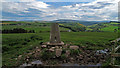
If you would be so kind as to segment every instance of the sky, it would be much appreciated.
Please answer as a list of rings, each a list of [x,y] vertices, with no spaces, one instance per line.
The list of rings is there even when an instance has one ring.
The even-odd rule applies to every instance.
[[[119,0],[43,0],[45,1],[41,0],[2,0],[2,6],[0,6],[1,9],[2,7],[2,11],[0,8],[0,10],[2,13],[2,19],[0,19],[1,20],[14,20],[18,21],[23,20],[36,20],[49,21],[61,19],[67,19],[76,20],[93,21],[110,21],[112,20],[117,21],[118,19],[118,4]]]
[[[3,2],[31,2],[36,1],[49,2],[91,2],[96,0],[3,0]]]

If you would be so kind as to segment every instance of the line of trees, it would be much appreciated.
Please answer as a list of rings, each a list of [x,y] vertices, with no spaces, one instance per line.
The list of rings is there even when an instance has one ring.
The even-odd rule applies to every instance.
[[[35,33],[35,31],[33,30],[26,30],[22,28],[16,28],[8,30],[6,29],[2,30],[2,33]],[[0,32],[1,32],[1,31],[0,30]]]
[[[87,29],[84,27],[72,27],[59,25],[59,27],[67,28],[74,32],[78,32],[81,31],[83,32]]]

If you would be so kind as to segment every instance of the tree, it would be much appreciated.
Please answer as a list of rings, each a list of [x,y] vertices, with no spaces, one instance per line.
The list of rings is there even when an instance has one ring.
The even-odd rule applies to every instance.
[[[114,32],[117,32],[117,29],[114,29]]]

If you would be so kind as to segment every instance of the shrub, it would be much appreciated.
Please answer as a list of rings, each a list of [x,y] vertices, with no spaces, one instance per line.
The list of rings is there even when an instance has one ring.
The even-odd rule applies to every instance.
[[[50,52],[50,53],[43,50],[41,53],[42,56],[40,57],[44,60],[48,60],[54,57],[55,56],[55,52]]]
[[[63,60],[67,58],[64,53],[63,55],[62,53],[61,58]]]
[[[9,51],[10,47],[9,49],[9,46],[4,46],[3,45],[2,50],[3,53]]]
[[[71,50],[71,55],[77,55],[81,52],[79,50]]]
[[[22,45],[26,45],[27,43],[25,40],[22,44]]]

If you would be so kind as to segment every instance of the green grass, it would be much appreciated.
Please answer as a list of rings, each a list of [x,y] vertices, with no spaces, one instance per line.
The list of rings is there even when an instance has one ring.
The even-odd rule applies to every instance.
[[[45,42],[49,41],[49,33],[26,33],[22,34],[4,34],[2,35],[3,39],[2,41],[3,43],[3,47],[5,51],[3,54],[3,61],[2,59],[3,65],[12,66],[17,65],[17,60],[14,59],[16,58],[20,55],[26,53],[31,49],[34,50],[34,47],[39,46],[40,46],[40,42]],[[90,48],[95,49],[103,49],[108,47],[110,46],[106,46],[102,47],[104,46],[100,47],[96,45],[101,44],[102,46],[104,42],[105,43],[109,42],[109,40],[115,40],[113,39],[117,38],[117,34],[116,33],[108,32],[61,32],[61,37],[62,41],[66,42],[64,43],[68,43],[72,42],[71,43],[76,45],[83,46],[89,45]],[[86,44],[86,42],[89,42],[91,44],[93,45]],[[25,61],[20,61],[23,62]]]
[[[73,32],[71,33],[65,33],[63,34],[62,32],[61,36],[62,40],[67,41],[73,42],[75,44],[78,43],[78,44],[88,42],[96,43],[101,42],[109,42],[109,40],[112,40],[117,37],[118,34],[117,33],[109,32]],[[75,41],[73,41],[73,40],[74,40]]]
[[[16,64],[17,60],[14,59],[18,57],[18,56],[27,52],[31,49],[35,50],[34,49],[35,46],[40,46],[40,42],[44,42],[49,41],[49,34],[47,33],[38,34],[34,34],[30,33],[32,34],[28,33],[30,34],[5,34],[1,35],[3,36],[3,41],[2,39],[3,45],[2,44],[3,50],[5,50],[3,54],[3,61],[2,59],[3,65],[12,66],[18,65]],[[23,62],[22,59],[21,61]],[[29,39],[29,43],[28,41]]]
[[[8,29],[19,28],[23,28],[27,30],[35,30],[36,33],[23,33],[5,34],[1,34],[2,36],[2,41],[3,53],[2,58],[3,56],[2,61],[3,65],[12,66],[20,65],[21,64],[25,62],[22,58],[22,60],[16,60],[16,58],[20,55],[22,55],[29,52],[31,50],[35,50],[33,49],[37,46],[40,46],[40,43],[43,42],[48,42],[49,40],[50,33],[47,31],[50,31],[50,23],[44,23],[28,22],[29,23],[32,25],[27,25],[27,23],[25,22],[21,22],[24,23],[24,25],[5,25],[1,28],[4,29]],[[110,41],[116,39],[118,36],[118,34],[111,31],[114,28],[116,28],[116,26],[111,26],[110,28],[106,27],[107,28],[102,28],[102,29],[110,32],[61,32],[61,40],[65,43],[71,44],[73,45],[84,46],[88,46],[88,49],[98,50],[101,49],[110,48],[112,47],[108,45]],[[65,28],[61,28],[60,26],[60,30],[63,31],[67,31],[70,29]],[[81,25],[74,24],[74,25],[78,27]],[[69,24],[69,26],[73,26],[73,22],[72,24]],[[13,24],[13,22],[9,22],[7,23],[11,23]],[[89,28],[88,28],[88,29],[92,30]],[[16,22],[19,23],[20,23],[20,22]],[[67,24],[62,24],[65,25]],[[107,25],[109,24],[104,24]],[[42,25],[47,25],[45,26]],[[42,31],[41,33],[39,32]],[[63,56],[64,58],[64,55]],[[23,57],[24,59],[24,56]]]
[[[116,24],[116,25],[120,24],[120,23],[112,22],[109,24]]]
[[[102,28],[101,31],[109,31],[114,32],[114,29],[117,29],[118,31],[118,26],[107,26],[109,27]]]
[[[16,24],[18,25],[3,25],[2,30],[7,29],[8,30],[16,28],[22,28],[26,30],[33,30],[37,33],[42,32],[40,31],[45,32],[49,32],[50,30],[51,25],[50,27],[51,23],[40,23],[30,22],[32,23],[25,22],[27,23],[23,22],[4,22],[7,23]],[[60,30],[63,31],[68,31],[70,29],[60,27]],[[22,25],[17,24],[20,23],[22,24]],[[28,25],[29,24],[31,25]],[[44,25],[45,25],[45,26],[44,27]]]
[[[112,23],[104,23],[96,24],[88,26],[87,25],[87,30],[94,30],[98,29],[99,31],[110,32],[114,32],[115,29],[117,29],[117,32],[120,32],[120,30],[118,30],[118,27],[120,26],[118,26],[120,23],[114,22],[110,22]]]

